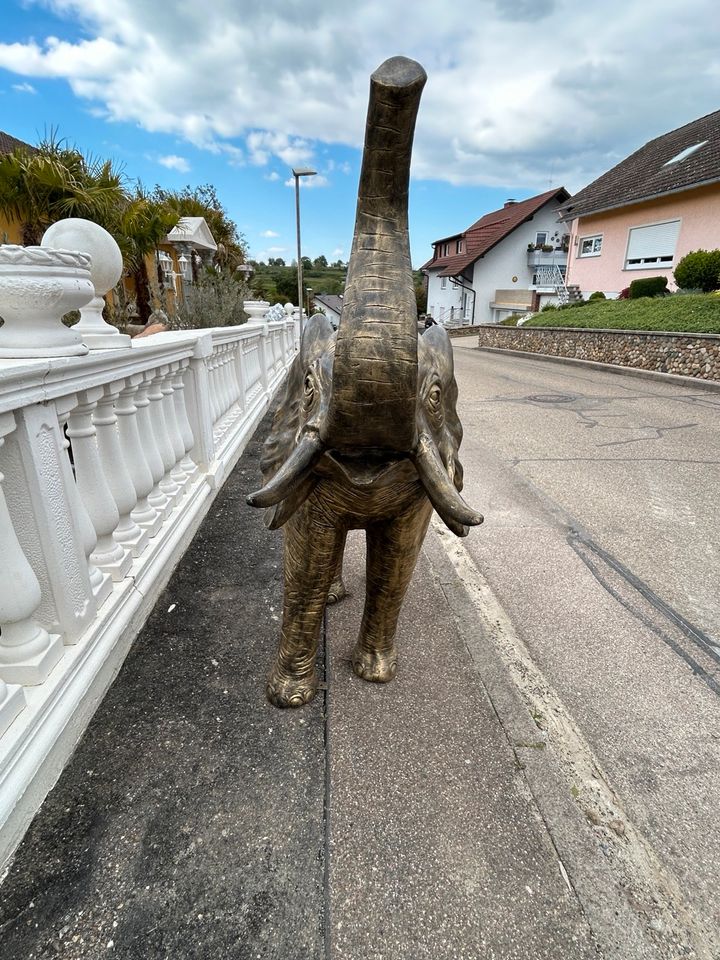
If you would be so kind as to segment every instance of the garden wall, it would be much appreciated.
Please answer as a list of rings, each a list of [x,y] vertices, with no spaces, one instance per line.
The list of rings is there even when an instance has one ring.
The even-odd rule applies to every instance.
[[[720,380],[720,335],[667,333],[597,329],[579,329],[524,327],[507,327],[495,325],[479,325],[479,348],[496,348],[593,361],[712,380]]]

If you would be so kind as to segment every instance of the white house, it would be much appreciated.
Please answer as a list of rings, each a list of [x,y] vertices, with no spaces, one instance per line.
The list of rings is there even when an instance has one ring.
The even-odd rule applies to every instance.
[[[570,197],[565,188],[557,188],[523,201],[508,200],[501,209],[486,214],[464,232],[435,241],[433,258],[422,266],[428,282],[428,312],[437,322],[452,325],[497,322],[514,313],[539,309],[545,302],[553,302],[566,293],[564,281],[569,238],[566,227],[558,219],[560,209]]]
[[[325,294],[315,294],[313,300],[316,310],[318,309],[324,313],[335,327],[338,325],[343,304],[343,295]]]

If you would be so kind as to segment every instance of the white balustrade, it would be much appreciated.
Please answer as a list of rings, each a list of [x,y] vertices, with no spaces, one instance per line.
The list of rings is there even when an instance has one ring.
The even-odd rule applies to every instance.
[[[55,405],[59,425],[63,439],[63,448],[67,453],[61,464],[70,503],[70,512],[76,523],[85,554],[91,588],[98,608],[112,592],[112,580],[109,574],[105,573],[95,566],[90,559],[97,544],[97,535],[85,505],[78,491],[68,452],[71,444],[65,435],[65,429],[70,413],[77,405],[77,397],[73,394],[55,401]]]
[[[120,521],[120,514],[101,462],[97,439],[97,433],[93,418],[99,399],[104,395],[104,388],[100,386],[79,393],[77,406],[70,413],[67,429],[74,460],[77,486],[95,530],[97,542],[90,559],[93,564],[109,574],[115,582],[122,579],[129,573],[132,558],[130,552],[112,536]]]
[[[136,504],[131,513],[132,520],[151,538],[157,534],[162,523],[162,516],[148,500],[154,486],[154,479],[141,441],[138,420],[138,408],[135,401],[144,378],[143,374],[139,373],[126,378],[124,386],[119,392],[115,405],[115,411],[120,445],[136,496]]]
[[[172,471],[175,466],[175,456],[165,414],[165,398],[162,390],[163,382],[169,371],[169,366],[164,366],[157,369],[151,376],[148,398],[151,402],[150,419],[157,446],[162,461],[164,473],[159,485],[173,509],[181,495],[181,488],[172,476]]]
[[[131,342],[97,324],[101,303],[93,303],[90,319],[98,338],[87,355],[77,330],[60,326],[56,308],[39,291],[49,289],[42,272],[79,306],[93,295],[88,256],[51,249],[57,238],[50,234],[47,244],[33,253],[17,247],[0,258],[0,313],[6,322],[0,329],[0,466],[8,479],[0,480],[0,714],[0,870],[72,749],[195,530],[266,409],[295,353],[295,321],[266,319],[267,303],[249,304],[251,321],[236,327],[167,333]],[[107,349],[97,349],[103,337],[116,337]],[[98,290],[107,282],[93,273]]]
[[[137,494],[126,461],[131,451],[121,448],[115,404],[126,382],[122,380],[105,385],[102,396],[98,400],[93,418],[101,464],[109,487],[118,509],[119,520],[113,532],[115,541],[130,551],[133,557],[139,557],[147,546],[148,536],[133,519],[132,512],[137,507]]]

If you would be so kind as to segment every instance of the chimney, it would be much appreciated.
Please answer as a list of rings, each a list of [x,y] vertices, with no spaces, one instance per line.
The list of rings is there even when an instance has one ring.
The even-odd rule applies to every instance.
[[[506,208],[517,203],[517,200],[513,198],[509,198],[511,199],[506,200],[504,204],[504,208]]]

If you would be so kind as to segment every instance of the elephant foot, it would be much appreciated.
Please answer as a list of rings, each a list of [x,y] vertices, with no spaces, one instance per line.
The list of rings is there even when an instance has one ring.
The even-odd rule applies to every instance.
[[[390,681],[395,677],[397,669],[397,652],[394,646],[389,650],[381,652],[364,648],[358,644],[353,651],[351,659],[354,672],[359,677],[369,682],[386,683]]]
[[[327,604],[332,605],[338,603],[347,596],[347,591],[342,578],[333,581],[328,591]]]
[[[281,708],[296,708],[304,706],[314,698],[318,689],[318,679],[316,674],[297,678],[285,676],[273,671],[269,677],[266,689],[267,698],[275,706]]]

